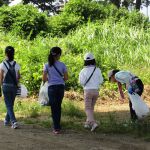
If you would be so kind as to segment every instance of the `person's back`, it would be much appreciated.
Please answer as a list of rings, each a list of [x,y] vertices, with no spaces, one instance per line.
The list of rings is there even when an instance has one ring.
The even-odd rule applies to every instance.
[[[125,99],[124,94],[122,88],[122,84],[125,84],[126,86],[126,88],[129,94],[133,94],[136,93],[140,96],[142,95],[144,87],[143,82],[136,76],[130,72],[128,71],[121,71],[117,69],[114,69],[110,71],[108,75],[109,79],[109,81],[114,82],[116,82],[118,86],[118,90],[120,94],[122,102],[123,102],[124,97]],[[134,122],[138,118],[134,110],[133,110],[131,101],[129,98],[129,102],[130,112],[131,118]]]
[[[79,76],[79,80],[84,89],[99,89],[100,84],[102,84],[103,80],[103,79],[100,68],[97,68],[95,69],[95,66],[91,65],[84,67],[81,71]],[[94,68],[95,70],[90,80],[88,82],[84,87],[84,85],[89,78],[92,73]]]
[[[6,60],[1,63],[0,66],[0,80],[2,85],[3,95],[4,93],[4,98],[7,110],[7,113],[4,121],[4,125],[9,125],[11,120],[12,128],[17,128],[18,126],[16,118],[13,110],[14,104],[15,99],[17,90],[17,83],[20,77],[19,70],[20,70],[20,66],[14,61],[14,48],[10,46],[8,46],[7,48],[6,46],[5,52],[6,56]]]
[[[99,95],[99,87],[101,83],[102,85],[103,79],[100,69],[96,67],[96,62],[92,53],[86,53],[84,57],[84,67],[81,71],[79,75],[79,81],[81,85],[82,85],[84,90],[84,94],[85,110],[87,118],[84,127],[87,128],[91,128],[91,131],[94,131],[97,126],[98,128],[98,125],[95,120],[94,117],[94,107],[97,99]]]
[[[6,60],[1,63],[3,63],[2,66],[3,64],[2,68],[6,71],[4,71],[5,75],[4,77],[3,84],[12,85],[17,85],[17,79],[16,75],[17,71],[16,70],[18,69],[15,69],[16,62],[14,61],[8,62],[10,61]]]
[[[48,62],[47,64],[45,64],[44,70],[48,72],[48,80],[49,86],[52,85],[56,85],[61,84],[65,85],[64,78],[63,80],[63,75],[67,70],[65,64],[59,61],[54,62],[54,65],[50,66],[49,66]],[[58,72],[55,68],[55,67],[59,70],[60,74]]]
[[[48,62],[49,63],[45,64],[43,72],[43,80],[45,83],[48,79],[48,85],[49,83],[48,89],[48,93],[49,101],[51,108],[53,123],[53,133],[56,134],[60,133],[61,127],[60,123],[61,117],[61,105],[64,95],[64,91],[65,81],[68,80],[68,76],[67,69],[64,63],[63,63],[59,61],[61,54],[61,49],[58,47],[53,47],[50,51],[50,53],[48,57]]]

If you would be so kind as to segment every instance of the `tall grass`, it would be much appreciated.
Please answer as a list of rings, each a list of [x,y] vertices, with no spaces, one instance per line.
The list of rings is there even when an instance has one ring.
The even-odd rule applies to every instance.
[[[15,47],[16,51],[16,60],[21,64],[22,81],[28,88],[32,93],[38,91],[40,85],[43,66],[44,63],[47,62],[47,58],[50,48],[54,46],[59,46],[63,49],[63,54],[61,60],[64,61],[68,68],[70,78],[67,83],[67,87],[77,89],[79,88],[78,80],[78,76],[80,71],[83,67],[83,55],[89,51],[93,52],[96,58],[97,64],[102,70],[102,73],[107,81],[107,71],[113,68],[117,68],[125,70],[129,70],[142,78],[142,79],[146,84],[150,83],[149,77],[150,75],[150,29],[146,30],[142,28],[141,29],[132,27],[128,27],[123,24],[123,22],[115,23],[110,20],[107,20],[103,23],[98,22],[94,23],[89,22],[88,24],[83,26],[72,32],[65,37],[64,38],[38,37],[32,41],[23,40],[18,37],[8,34],[0,33],[0,61],[2,61],[4,55],[3,50],[7,45],[11,45]]]

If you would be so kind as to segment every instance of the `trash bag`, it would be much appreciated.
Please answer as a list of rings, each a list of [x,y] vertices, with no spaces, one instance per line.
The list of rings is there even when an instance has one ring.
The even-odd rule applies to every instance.
[[[48,82],[45,82],[43,85],[43,81],[40,88],[38,100],[41,105],[44,106],[49,106],[49,102],[48,91]]]
[[[24,86],[26,85],[20,84],[19,84],[17,88],[17,93],[16,94],[18,97],[25,98],[28,96],[28,91],[26,87]]]
[[[142,118],[147,116],[150,110],[148,106],[142,99],[138,94],[134,93],[135,94],[129,94],[128,92],[129,97],[131,101],[133,110],[135,111],[137,116],[138,116],[139,119],[143,119]]]

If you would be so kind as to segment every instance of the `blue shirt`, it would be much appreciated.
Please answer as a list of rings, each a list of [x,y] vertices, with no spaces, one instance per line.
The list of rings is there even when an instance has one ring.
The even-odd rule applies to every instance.
[[[63,77],[58,73],[54,67],[54,66],[49,66],[49,65],[47,62],[44,66],[44,73],[45,71],[48,75],[48,80],[49,86],[53,85],[57,85],[61,84],[65,85],[65,83]],[[64,75],[65,72],[67,72],[67,68],[65,64],[59,61],[56,61],[54,64],[56,68],[57,68],[62,75]]]

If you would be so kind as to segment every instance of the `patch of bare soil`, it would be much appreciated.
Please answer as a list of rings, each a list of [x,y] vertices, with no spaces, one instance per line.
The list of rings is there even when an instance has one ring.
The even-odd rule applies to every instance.
[[[100,89],[100,96],[98,100],[99,100],[100,104],[103,104],[101,105],[106,104],[104,105],[108,104],[112,104],[118,102],[120,98],[118,97],[120,97],[118,92],[113,90],[111,91],[106,89],[102,91]],[[84,100],[83,96],[83,92],[81,93],[74,91],[66,91],[65,93],[65,97],[69,99],[70,100],[77,100],[82,101]],[[145,85],[144,87],[144,91],[142,95],[142,98],[146,101],[150,101],[150,85]],[[127,92],[126,91],[125,93],[126,101],[128,98]],[[127,101],[124,102],[128,103]]]
[[[91,133],[86,133],[71,131],[70,130],[66,131],[59,135],[55,135],[52,133],[47,129],[33,125],[21,125],[21,128],[16,130],[12,129],[9,127],[4,127],[1,121],[0,126],[0,150],[149,150],[150,144],[150,143],[146,142],[142,139],[135,139],[137,138],[130,137],[123,135],[110,135]]]

